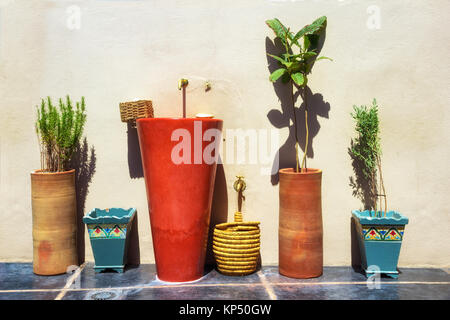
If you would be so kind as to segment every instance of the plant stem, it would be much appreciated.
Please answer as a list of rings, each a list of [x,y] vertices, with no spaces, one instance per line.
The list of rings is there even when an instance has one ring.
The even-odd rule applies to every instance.
[[[380,185],[384,196],[385,206],[385,210],[384,215],[386,218],[387,210],[387,197],[384,185],[384,183],[382,175],[381,165],[381,161],[380,157],[377,157],[377,163],[379,171],[380,179]],[[381,208],[381,200],[380,202],[380,210]]]
[[[294,131],[295,129],[294,133],[296,141],[295,147],[296,157],[296,172],[299,172],[299,161],[298,148],[299,144],[298,140],[297,129],[296,114],[295,110],[294,91],[294,83],[291,79],[291,85],[292,83],[291,90],[292,107],[293,111]]]
[[[376,180],[375,171],[372,171],[371,178],[372,176],[372,193],[373,197],[372,200],[374,208],[375,218],[377,215],[377,195]]]
[[[306,173],[307,171],[306,164],[306,160],[308,148],[309,134],[308,121],[308,117],[307,98],[307,94],[306,85],[304,88],[304,98],[303,96],[305,107],[305,123],[306,131],[305,146],[304,155],[303,157],[301,169],[305,168]]]

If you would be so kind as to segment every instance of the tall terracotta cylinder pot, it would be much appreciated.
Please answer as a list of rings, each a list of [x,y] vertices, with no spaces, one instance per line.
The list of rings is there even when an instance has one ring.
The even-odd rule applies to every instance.
[[[279,216],[279,272],[283,275],[294,278],[310,278],[322,275],[323,269],[323,234],[322,219],[321,196],[321,185],[322,171],[317,169],[312,169],[308,168],[307,172],[297,173],[292,169],[281,169],[279,172],[279,203],[280,207]]]
[[[203,276],[211,208],[218,153],[217,147],[220,143],[220,137],[222,126],[222,120],[214,119],[200,119],[146,118],[137,120],[137,126],[146,186],[156,266],[158,278],[164,281],[179,282],[196,280]]]
[[[53,275],[66,273],[69,266],[78,265],[76,236],[77,232],[76,209],[75,170],[55,173],[44,173],[39,170],[31,173],[32,212],[33,222],[33,272],[40,275]]]

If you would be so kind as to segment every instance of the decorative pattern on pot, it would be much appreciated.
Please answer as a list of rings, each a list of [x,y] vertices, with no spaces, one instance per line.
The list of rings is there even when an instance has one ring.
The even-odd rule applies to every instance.
[[[92,225],[87,225],[88,231],[90,238],[114,238],[125,239],[127,230],[127,225],[125,224],[119,224],[121,225],[114,224],[110,224],[98,225],[90,224]]]
[[[404,227],[386,226],[388,227],[372,226],[362,226],[362,232],[365,240],[372,241],[402,241],[404,232]]]
[[[375,273],[384,274],[396,279],[398,275],[397,265],[404,233],[405,226],[408,222],[408,218],[395,211],[388,211],[385,216],[375,216],[374,211],[367,210],[362,212],[356,210],[351,212],[355,220],[361,259],[362,267],[368,276]]]
[[[103,210],[96,208],[83,217],[83,221],[87,227],[95,260],[95,264],[94,268],[96,272],[103,271],[107,269],[111,269],[121,273],[126,265],[127,259],[127,249],[129,245],[129,235],[131,230],[132,222],[135,216],[136,212],[135,208],[126,209],[114,208]]]

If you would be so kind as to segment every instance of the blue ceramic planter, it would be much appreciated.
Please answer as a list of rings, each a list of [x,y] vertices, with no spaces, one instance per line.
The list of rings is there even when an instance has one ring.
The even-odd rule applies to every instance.
[[[95,264],[94,268],[96,272],[100,272],[109,269],[122,273],[127,261],[127,250],[132,222],[135,216],[136,210],[135,208],[126,209],[114,208],[103,210],[96,208],[83,217],[83,221],[87,226],[93,252],[95,260]]]
[[[356,223],[356,230],[358,236],[362,267],[365,271],[367,276],[377,273],[387,275],[393,278],[397,278],[398,274],[397,265],[401,246],[404,234],[404,230],[405,226],[408,222],[408,218],[399,213],[394,211],[390,211],[386,213],[386,217],[376,217],[374,211],[362,211],[355,210],[351,211]]]

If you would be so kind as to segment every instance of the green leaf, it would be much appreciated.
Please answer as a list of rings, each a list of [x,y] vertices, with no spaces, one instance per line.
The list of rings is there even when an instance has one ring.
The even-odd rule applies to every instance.
[[[276,18],[275,18],[271,20],[267,20],[266,23],[274,32],[277,37],[281,39],[282,43],[286,45],[286,38],[288,38],[292,41],[292,36],[286,27]]]
[[[270,54],[266,54],[269,56],[275,59],[281,63],[284,64],[287,62],[286,60],[282,58],[275,55]]]
[[[316,56],[317,56],[317,53],[310,51],[305,53],[304,54],[303,56],[305,60],[306,59]]]
[[[310,39],[310,38],[306,36],[305,38],[304,36],[304,47],[306,51],[308,50],[311,44]]]
[[[299,86],[303,86],[305,83],[305,79],[302,73],[298,72],[297,73],[291,74],[291,77],[294,82]]]
[[[326,59],[332,61],[334,60],[330,58],[325,56],[322,56],[316,59],[317,60],[321,60]]]
[[[302,37],[305,35],[316,34],[322,30],[322,28],[326,26],[326,22],[327,20],[326,16],[322,16],[314,21],[313,23],[304,27],[296,34],[292,40],[292,42],[297,44],[298,45],[297,41]]]
[[[287,70],[285,68],[281,68],[276,70],[270,75],[269,80],[272,82],[276,82]]]

